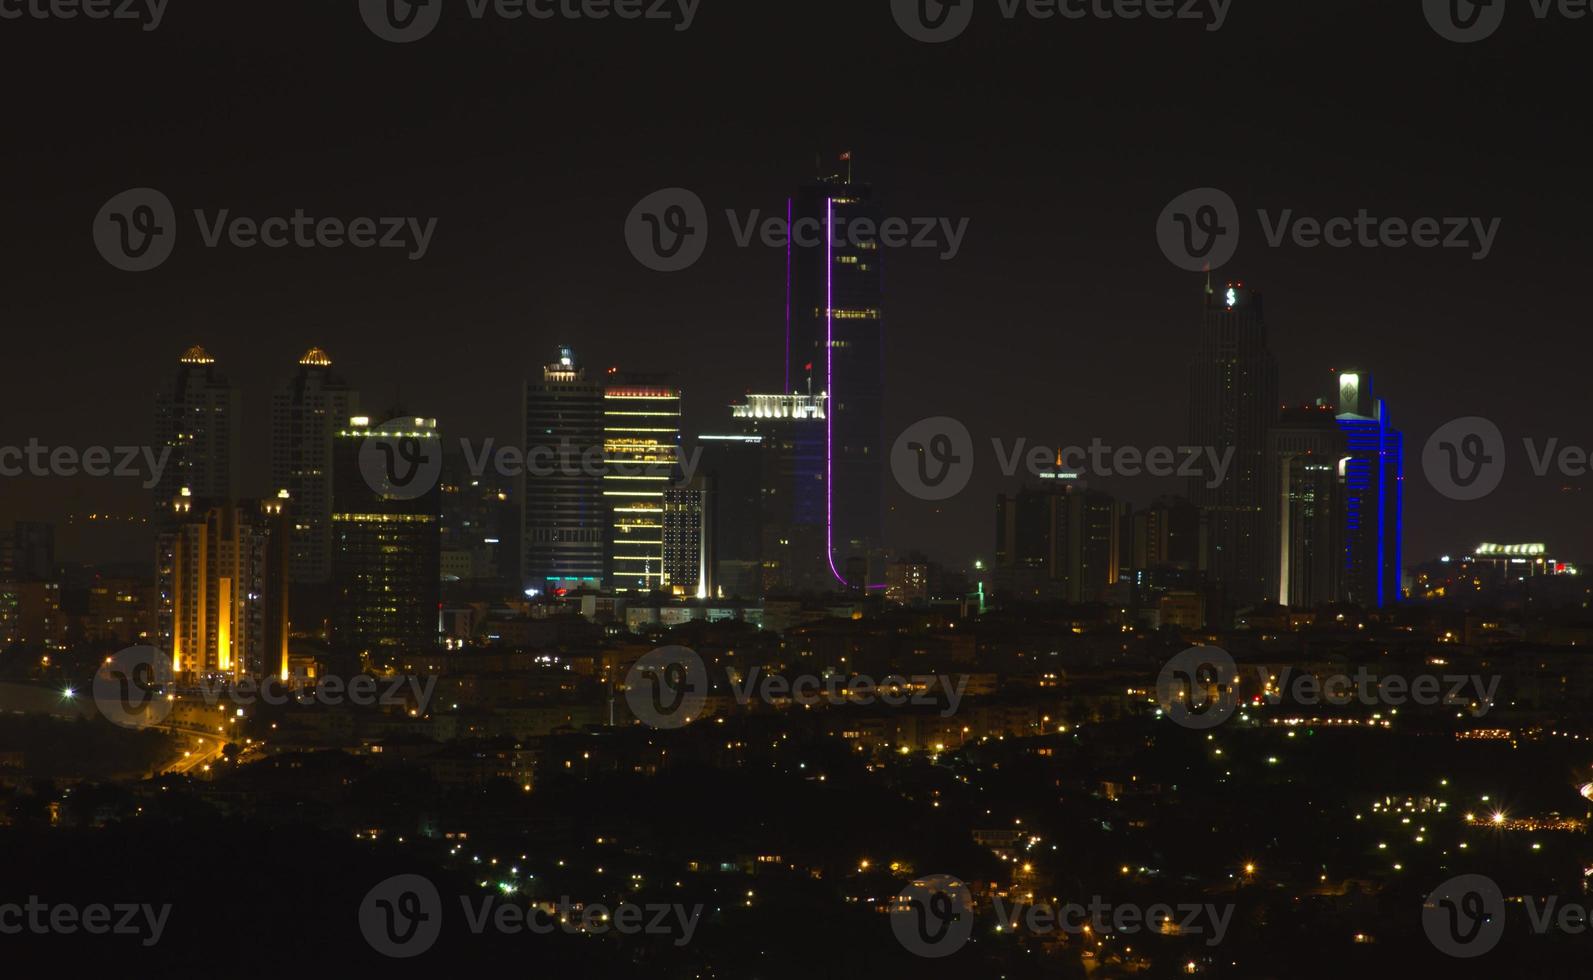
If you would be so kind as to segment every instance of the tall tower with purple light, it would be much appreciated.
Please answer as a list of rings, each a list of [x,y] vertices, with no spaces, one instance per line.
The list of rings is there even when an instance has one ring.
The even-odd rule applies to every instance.
[[[869,230],[879,228],[880,214],[871,186],[852,182],[849,174],[821,178],[801,187],[787,204],[793,236],[788,255],[788,294],[786,362],[786,392],[828,396],[829,410],[826,425],[826,507],[827,567],[842,586],[867,587],[869,556],[881,544],[883,524],[884,365],[882,264],[878,238]]]

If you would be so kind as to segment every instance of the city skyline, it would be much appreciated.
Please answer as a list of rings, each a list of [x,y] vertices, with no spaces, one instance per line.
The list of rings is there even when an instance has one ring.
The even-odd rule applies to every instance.
[[[1586,429],[1583,146],[1588,0],[1341,0],[813,0],[795,5],[662,0],[285,0],[266,6],[138,0],[0,0],[0,81],[9,82],[0,402],[0,850],[0,952],[95,973],[276,975],[302,961],[316,974],[474,974],[525,961],[549,976],[661,980],[1262,978],[1583,976],[1593,907],[1593,441]]]
[[[1181,273],[1160,256],[1150,229],[1163,205],[1192,186],[1222,187],[1240,204],[1244,239],[1220,274],[1267,290],[1282,393],[1315,392],[1327,367],[1375,363],[1414,454],[1451,417],[1492,417],[1517,451],[1512,475],[1487,501],[1453,502],[1412,480],[1408,533],[1413,557],[1464,546],[1469,539],[1538,540],[1564,525],[1567,553],[1593,550],[1574,480],[1555,485],[1520,470],[1522,438],[1576,440],[1580,380],[1566,358],[1499,364],[1500,326],[1527,315],[1553,344],[1575,345],[1578,203],[1544,209],[1532,189],[1575,179],[1556,101],[1575,88],[1568,59],[1536,58],[1534,83],[1505,72],[1479,98],[1459,97],[1448,86],[1531,44],[1569,52],[1573,39],[1516,25],[1480,46],[1447,44],[1415,13],[1362,4],[1310,17],[1313,42],[1366,54],[1379,71],[1317,90],[1338,65],[1303,51],[1288,12],[1250,9],[1215,32],[1144,23],[1131,49],[1177,77],[1205,79],[1205,89],[1145,87],[1134,122],[1069,99],[1070,132],[1091,134],[1088,147],[1026,124],[1039,93],[1077,90],[1112,74],[1121,25],[975,24],[951,56],[981,87],[967,92],[934,72],[943,52],[905,38],[882,9],[857,33],[835,39],[804,18],[768,50],[754,82],[726,87],[687,51],[731,49],[753,25],[744,12],[703,19],[676,38],[619,30],[603,42],[625,67],[549,109],[519,84],[512,59],[466,57],[476,35],[457,26],[415,48],[375,43],[358,19],[307,8],[232,40],[244,54],[292,48],[301,15],[336,59],[312,59],[259,121],[265,133],[300,133],[317,148],[218,131],[208,150],[136,108],[112,113],[80,87],[81,126],[24,105],[18,123],[65,153],[56,166],[26,169],[37,194],[13,204],[15,233],[26,238],[11,294],[18,359],[48,361],[47,339],[75,329],[87,338],[72,366],[89,398],[61,398],[48,371],[15,379],[7,422],[51,445],[144,442],[143,414],[116,409],[166,376],[170,351],[206,341],[256,407],[290,360],[317,343],[359,375],[363,393],[380,405],[424,393],[452,430],[510,440],[520,428],[517,389],[550,347],[588,332],[675,377],[698,406],[784,385],[767,367],[783,357],[785,249],[738,245],[736,221],[782,216],[791,190],[820,171],[812,162],[851,149],[856,179],[879,186],[887,213],[970,220],[956,259],[912,247],[892,253],[886,391],[935,391],[933,412],[966,419],[980,438],[1058,438],[1059,419],[1116,444],[1172,442],[1183,420],[1165,418],[1163,393],[1179,390],[1190,302],[1201,276]],[[301,208],[311,215],[406,214],[440,217],[427,258],[202,247],[190,210],[260,218]],[[1449,250],[1271,247],[1261,217],[1355,215],[1363,208],[1378,216],[1466,213],[1505,222],[1486,262]],[[174,112],[205,119],[218,110],[178,80],[179,64],[197,64],[243,87],[248,74],[202,51],[218,14],[171,20],[131,50],[108,32],[86,31],[72,41],[170,95]],[[185,219],[183,246],[158,271],[132,276],[107,266],[81,232],[101,204],[130,185],[162,189]],[[699,264],[664,276],[633,261],[619,228],[639,198],[669,185],[694,189],[707,206],[713,236]],[[471,143],[484,118],[452,110],[456,98],[500,89],[520,116],[543,113],[537,134],[489,127],[501,167],[481,173],[403,135],[424,128],[438,145]],[[891,494],[886,539],[900,541],[921,527],[973,554],[989,535],[981,505],[934,508]],[[430,82],[403,106],[321,96],[350,72],[376,78],[409,57]],[[813,72],[803,53],[821,48],[835,64],[869,64],[888,53],[909,85],[883,85],[866,107],[849,101],[847,80]],[[631,95],[653,77],[670,77],[706,110],[666,128],[652,125]],[[552,32],[510,31],[503,40],[549,72],[579,69]],[[94,131],[113,133],[130,166],[113,180],[82,163],[98,156]],[[53,505],[48,488],[21,481],[0,517],[24,517]],[[1425,100],[1430,124],[1413,132],[1383,94],[1392,85]],[[1319,138],[1328,129],[1375,141],[1388,167],[1355,167],[1356,148]],[[1500,397],[1494,370],[1532,378],[1541,392],[1532,400]],[[130,510],[113,484],[82,488],[87,511]],[[745,141],[714,139],[707,117],[757,120]],[[1132,365],[1135,384],[1113,386],[1078,364]],[[645,133],[652,165],[636,174],[622,132]],[[997,363],[1001,382],[969,381],[968,353]],[[1231,130],[1274,151],[1242,153],[1211,134]],[[894,399],[887,433],[925,416]],[[420,179],[411,181],[388,164],[413,150]],[[991,500],[1000,481],[980,474],[971,499]],[[445,364],[419,362],[440,344],[458,349]],[[256,443],[265,420],[259,407],[244,421]],[[1276,81],[1260,91],[1241,83],[1255,70]],[[250,485],[263,479],[264,461],[245,460]],[[714,350],[715,371],[705,371],[691,350]],[[566,153],[546,153],[547,132],[566,140]],[[61,289],[64,275],[81,275],[91,288]],[[1434,60],[1420,71],[1404,53],[1414,49]],[[1475,169],[1501,178],[1483,185],[1464,176]],[[1047,55],[1060,45],[1073,52],[1054,67]],[[1209,72],[1213,50],[1234,69]],[[616,126],[583,125],[609,112]]]

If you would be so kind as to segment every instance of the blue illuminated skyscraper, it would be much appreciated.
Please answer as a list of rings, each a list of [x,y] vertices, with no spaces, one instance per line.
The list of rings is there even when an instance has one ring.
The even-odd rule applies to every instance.
[[[1400,598],[1403,525],[1403,435],[1391,426],[1387,405],[1375,397],[1371,375],[1356,371],[1340,372],[1337,423],[1345,438],[1345,455],[1339,464],[1343,488],[1343,556],[1341,592],[1344,599],[1367,608],[1383,608],[1395,604]]]

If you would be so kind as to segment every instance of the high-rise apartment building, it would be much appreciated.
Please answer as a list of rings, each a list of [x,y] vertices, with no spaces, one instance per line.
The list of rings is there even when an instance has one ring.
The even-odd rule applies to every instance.
[[[156,451],[170,453],[153,493],[157,520],[166,520],[175,516],[169,504],[186,489],[196,499],[224,501],[236,499],[241,489],[241,394],[218,370],[215,359],[202,347],[195,345],[183,353],[177,374],[156,396],[154,439]]]
[[[334,433],[358,411],[359,394],[332,372],[332,360],[325,351],[313,347],[300,358],[298,373],[273,393],[271,404],[271,486],[289,491],[288,510],[290,523],[291,573],[295,584],[325,584],[331,576],[331,525]]]
[[[715,595],[715,563],[711,516],[715,505],[713,479],[699,474],[688,486],[671,485],[664,490],[662,530],[664,546],[662,587],[669,595],[688,598],[708,598]]]
[[[181,493],[168,504],[172,511],[157,539],[157,589],[156,634],[160,648],[171,652],[174,674],[189,681],[207,677],[286,677],[288,662],[289,607],[288,590],[290,540],[285,498],[256,501],[208,500]]]

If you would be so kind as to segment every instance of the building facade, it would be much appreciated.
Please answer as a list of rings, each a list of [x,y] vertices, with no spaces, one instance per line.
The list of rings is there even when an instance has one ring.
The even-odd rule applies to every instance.
[[[1272,583],[1274,601],[1291,608],[1312,609],[1340,602],[1343,561],[1344,485],[1340,471],[1347,447],[1333,406],[1323,403],[1285,410],[1271,433],[1270,492],[1276,500],[1269,551],[1275,560]]]
[[[1188,497],[1200,509],[1202,524],[1202,567],[1230,602],[1243,606],[1265,600],[1268,580],[1266,475],[1269,446],[1268,434],[1277,416],[1278,365],[1269,349],[1261,293],[1232,282],[1219,291],[1206,287],[1197,352],[1190,368],[1190,445],[1234,452],[1226,478],[1216,487],[1209,486],[1206,475],[1190,479]]]
[[[882,542],[884,515],[884,330],[882,257],[877,238],[847,232],[866,220],[878,229],[881,215],[872,187],[837,174],[802,186],[787,203],[792,228],[813,233],[794,233],[788,251],[788,301],[785,393],[816,392],[829,400],[823,436],[826,477],[826,567],[834,580],[845,587],[866,588],[871,562]]]
[[[610,588],[619,593],[647,593],[664,588],[664,518],[665,490],[678,478],[682,414],[680,390],[656,377],[612,376],[604,390],[602,491],[610,518],[608,563]]]
[[[215,359],[201,346],[193,346],[183,353],[176,376],[156,396],[154,439],[157,452],[170,453],[154,489],[154,509],[158,520],[174,517],[170,504],[186,489],[193,498],[221,501],[236,499],[241,489],[241,394],[217,368]]]
[[[1372,375],[1356,371],[1340,373],[1337,423],[1344,436],[1346,455],[1340,467],[1344,486],[1343,557],[1343,599],[1367,608],[1385,608],[1400,600],[1403,571],[1403,525],[1404,451],[1402,434],[1393,428],[1387,405],[1375,396]]]
[[[359,456],[369,440],[413,440],[427,453],[442,453],[435,419],[404,418],[405,426],[387,425],[373,426],[370,417],[354,417],[335,434],[334,458],[332,593],[331,639],[338,647],[353,651],[389,654],[430,651],[438,644],[440,599],[440,486],[422,484],[402,495],[381,492],[366,481]]]
[[[290,538],[285,498],[256,501],[216,501],[181,494],[170,503],[172,513],[157,538],[157,635],[159,647],[171,653],[175,675],[190,682],[200,678],[286,677],[288,667]]]
[[[607,578],[607,544],[610,520],[604,494],[603,465],[605,406],[603,382],[589,379],[572,348],[563,345],[543,369],[541,380],[526,384],[524,402],[524,443],[528,474],[519,480],[522,521],[521,583],[528,594],[545,595],[561,589],[600,588]]]
[[[289,491],[288,504],[291,546],[291,572],[294,583],[323,584],[331,579],[331,514],[333,490],[334,432],[359,410],[359,394],[333,373],[331,357],[319,348],[312,348],[300,358],[298,373],[273,393],[271,404],[271,486]]]
[[[1016,493],[998,495],[996,510],[996,540],[994,574],[997,591],[1006,598],[1024,601],[1065,601],[1073,603],[1102,601],[1118,581],[1122,566],[1122,549],[1127,506],[1060,473],[1040,486],[1023,488]]]

